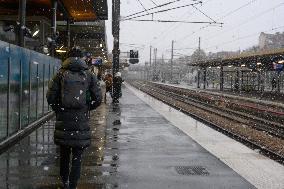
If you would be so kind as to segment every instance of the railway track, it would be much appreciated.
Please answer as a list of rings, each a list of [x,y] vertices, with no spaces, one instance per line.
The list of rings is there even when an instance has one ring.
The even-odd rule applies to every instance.
[[[211,102],[213,101],[201,99],[186,93],[186,91],[179,91],[177,87],[165,86],[165,85],[147,82],[140,82],[137,81],[129,84],[148,94],[179,110],[201,121],[215,129],[216,129],[237,140],[255,149],[261,150],[260,152],[281,163],[284,164],[284,158],[283,154],[276,151],[267,147],[265,147],[261,144],[230,130],[227,129],[195,113],[190,112],[186,107],[190,107],[198,109],[208,113],[213,116],[213,115],[221,117],[235,123],[248,126],[254,129],[265,133],[281,140],[284,140],[284,128],[282,122],[267,120],[263,117],[250,114],[245,111],[239,111],[234,108],[229,108],[226,106],[221,106]]]
[[[247,113],[245,107],[243,109],[239,108],[237,111],[235,107],[220,106],[215,104],[217,102],[211,103],[207,100],[206,101],[195,98],[185,94],[178,94],[179,91],[174,90],[170,88],[164,89],[162,85],[156,84],[153,88],[151,84],[148,84],[147,87],[151,87],[152,90],[156,90],[156,92],[161,93],[167,91],[167,95],[170,95],[173,99],[181,101],[201,109],[226,118],[243,124],[248,125],[258,130],[266,132],[274,136],[284,139],[284,127],[281,121],[272,121],[262,117],[262,113],[257,116],[257,113],[251,113]],[[255,109],[255,112],[263,111],[261,110]],[[155,88],[161,89],[160,91]],[[265,116],[268,117],[270,116]]]
[[[269,124],[268,121],[277,122],[279,126],[284,125],[284,108],[282,107],[275,107],[275,105],[269,105],[269,108],[266,103],[265,106],[260,100],[258,103],[246,101],[244,99],[244,101],[237,99],[237,101],[233,99],[227,97],[223,97],[219,95],[210,94],[203,92],[171,86],[163,85],[155,83],[151,83],[151,85],[153,85],[167,91],[171,91],[177,93],[177,94],[188,95],[192,96],[196,99],[199,99],[201,102],[204,101],[215,105],[219,103],[223,103],[226,107],[232,110],[236,110],[239,112],[244,112],[252,116],[261,117],[259,118],[264,118],[264,121]]]

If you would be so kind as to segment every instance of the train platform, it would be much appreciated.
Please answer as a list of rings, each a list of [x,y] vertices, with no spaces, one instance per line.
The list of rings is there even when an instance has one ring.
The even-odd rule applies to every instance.
[[[163,189],[167,188],[178,189],[227,189],[232,188],[236,189],[271,188],[284,188],[284,166],[277,163],[267,158],[231,139],[176,110],[131,87],[126,84],[123,90],[123,94],[119,105],[108,102],[100,106],[91,116],[92,144],[84,153],[81,178],[78,189],[94,188],[99,189],[112,188],[149,189]],[[54,120],[51,120],[18,143],[0,156],[0,189],[51,189],[60,188],[58,148],[53,143]]]

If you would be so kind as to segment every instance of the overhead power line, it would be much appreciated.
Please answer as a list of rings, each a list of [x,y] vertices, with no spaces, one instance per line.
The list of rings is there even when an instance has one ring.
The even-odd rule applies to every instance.
[[[211,49],[213,47],[218,47],[224,45],[225,45],[236,42],[237,41],[245,39],[252,37],[254,37],[258,34],[260,33],[260,32],[257,32],[247,35],[239,37],[236,39],[224,42],[214,45],[207,47],[203,48],[206,50]],[[277,30],[283,28],[284,28],[284,25],[280,26],[279,26],[275,28],[270,29],[263,31],[262,32],[267,32]]]
[[[154,43],[156,43],[156,44],[161,42],[162,39],[168,35],[173,31],[177,29],[178,27],[182,25],[182,23],[174,23],[172,24],[166,29],[158,35],[157,34],[157,38],[152,40],[150,43],[154,42],[152,41],[158,41]],[[203,1],[203,6],[209,2],[213,0],[208,0],[204,2]],[[195,12],[192,13],[188,16],[186,17],[188,18],[192,16],[192,14],[193,16]],[[183,17],[187,14],[186,13],[181,17],[180,16],[180,20],[182,18],[185,18]],[[160,39],[157,39],[158,38]]]
[[[149,0],[156,6],[158,6],[153,0]]]
[[[217,33],[219,34],[210,35],[205,39],[207,40],[212,39],[218,36],[223,35],[223,34],[231,31],[252,21],[256,19],[258,19],[265,15],[266,14],[279,8],[283,6],[284,6],[284,3],[283,2],[278,4],[277,5],[265,10],[266,11],[263,11],[255,15],[252,15],[254,16],[247,18],[249,19],[244,20],[244,22],[236,24],[236,25],[232,27],[227,30]]]
[[[170,20],[153,20],[155,19],[146,20],[140,19],[142,20],[129,19],[131,20],[124,20],[127,21],[133,21],[148,22],[154,22],[169,23],[184,23],[199,24],[205,24],[203,23],[212,24],[216,24],[221,25],[224,23],[217,22],[213,21],[215,22],[205,21],[186,21]]]
[[[251,0],[250,2],[246,3],[243,5],[229,12],[218,19],[217,20],[217,21],[225,18],[233,14],[246,7],[257,1],[258,0]],[[197,32],[209,27],[210,26],[212,25],[207,25],[205,26],[204,26],[200,28],[199,29],[192,32],[190,34],[183,37],[177,40],[178,41],[184,40],[185,39],[192,36],[193,35],[197,33]]]
[[[132,18],[127,18],[125,19],[124,17],[124,20],[128,20],[141,17],[149,15],[151,15],[165,12],[178,9],[187,7],[192,6],[199,4],[200,4],[200,0],[199,2],[185,5],[180,6],[171,8],[165,9],[150,13],[144,14],[138,16],[130,17]]]
[[[181,1],[183,0],[175,0],[173,1],[159,5],[158,6],[147,9],[146,10],[137,12],[124,17],[124,18],[128,18],[134,16],[138,14],[144,13],[144,12],[159,8],[170,5],[171,4]],[[198,1],[197,4],[202,4],[202,1]]]
[[[140,0],[137,0],[141,6],[142,6],[145,11],[149,13]]]
[[[205,16],[211,20],[215,23],[216,23],[216,21],[202,11],[200,9],[193,5],[194,8]]]

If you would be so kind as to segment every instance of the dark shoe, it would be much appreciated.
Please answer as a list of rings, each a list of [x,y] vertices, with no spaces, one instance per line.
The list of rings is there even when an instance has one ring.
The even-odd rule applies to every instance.
[[[68,189],[76,189],[77,187],[77,185],[73,185],[71,183]]]

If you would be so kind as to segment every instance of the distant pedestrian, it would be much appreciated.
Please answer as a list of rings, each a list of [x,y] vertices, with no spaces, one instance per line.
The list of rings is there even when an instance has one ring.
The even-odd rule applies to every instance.
[[[272,84],[271,82],[272,86],[272,92],[275,88],[276,90],[277,82],[277,81],[275,77],[272,79]]]
[[[104,99],[105,103],[106,101],[106,95],[108,92],[111,96],[112,98],[112,93],[113,79],[112,74],[108,73],[107,73],[104,78],[104,80],[106,88]]]
[[[47,99],[48,103],[56,113],[56,120],[54,136],[55,145],[56,144],[60,146],[60,175],[65,189],[76,189],[78,181],[80,177],[82,155],[85,148],[89,146],[91,142],[91,136],[89,124],[89,117],[88,112],[98,107],[101,103],[102,98],[101,94],[101,90],[97,82],[96,76],[89,71],[86,63],[82,58],[82,52],[78,49],[72,49],[68,54],[68,58],[63,63],[61,68],[49,84],[49,88],[47,94]],[[70,167],[70,157],[71,159],[71,170]]]
[[[92,65],[92,58],[91,53],[87,52],[89,53],[86,53],[85,61],[86,63],[89,67],[89,69]]]
[[[119,103],[119,98],[121,98],[122,94],[121,86],[124,81],[121,76],[121,73],[119,72],[117,72],[114,77],[113,80],[113,103]],[[115,95],[116,94],[118,95]]]

